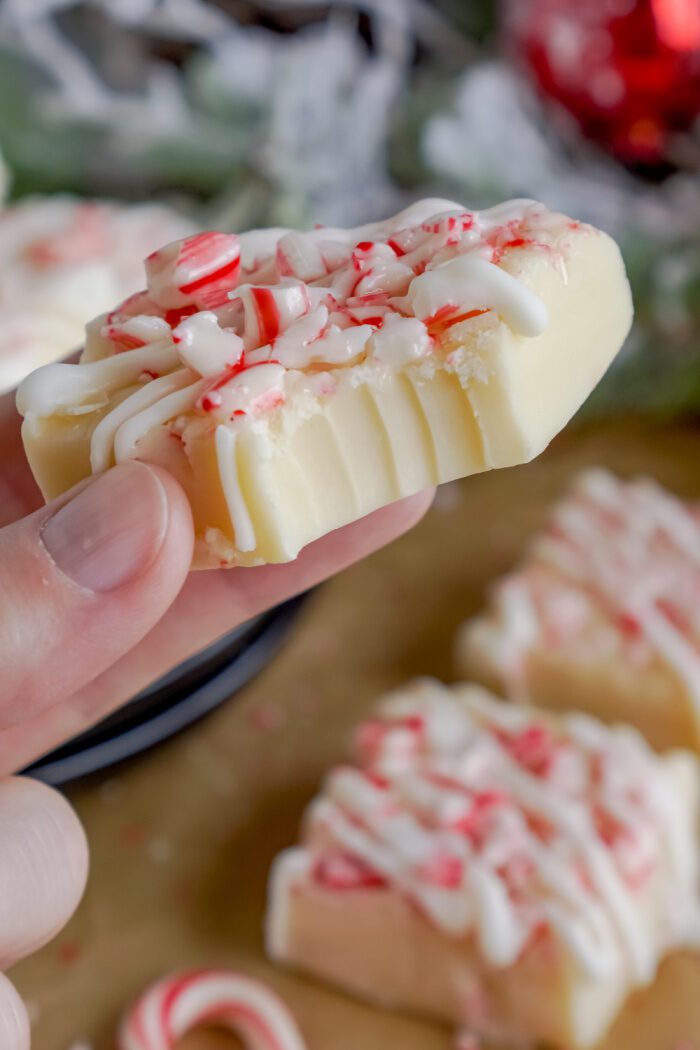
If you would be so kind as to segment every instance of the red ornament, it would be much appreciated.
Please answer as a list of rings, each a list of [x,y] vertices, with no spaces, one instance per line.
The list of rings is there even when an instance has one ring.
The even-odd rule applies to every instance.
[[[576,120],[584,135],[603,146],[629,167],[660,174],[684,165],[684,153],[679,145],[700,116],[700,0],[509,0],[504,11],[507,45],[531,76],[541,93],[563,105]]]

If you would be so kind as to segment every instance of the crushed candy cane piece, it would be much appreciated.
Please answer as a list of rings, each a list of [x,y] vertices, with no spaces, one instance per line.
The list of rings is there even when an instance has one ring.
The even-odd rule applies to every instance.
[[[246,348],[253,347],[272,342],[293,322],[308,312],[311,306],[311,302],[307,286],[301,281],[285,277],[278,284],[270,286],[243,284],[229,296],[234,302],[241,301],[244,311],[244,323],[243,336]]]
[[[182,362],[203,377],[217,376],[238,363],[243,353],[243,341],[236,333],[220,328],[215,312],[204,311],[186,318],[173,330],[172,336]]]
[[[153,315],[136,315],[120,322],[108,323],[102,327],[101,334],[116,346],[121,351],[134,349],[169,338],[171,333],[170,327],[164,319]]]
[[[210,309],[224,304],[240,270],[240,240],[236,235],[209,231],[175,242],[151,254],[145,262],[149,294],[160,306],[171,309],[193,304],[202,309]]]
[[[134,1004],[122,1021],[117,1040],[117,1050],[174,1050],[184,1036],[197,1028],[213,1024],[224,1027],[241,1037],[248,1050],[306,1050],[306,1046],[293,1017],[280,998],[261,982],[233,972],[214,970],[199,970],[169,976],[151,985]]]

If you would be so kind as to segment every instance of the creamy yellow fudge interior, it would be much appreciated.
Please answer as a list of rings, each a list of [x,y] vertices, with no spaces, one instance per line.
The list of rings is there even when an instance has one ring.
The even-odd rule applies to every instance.
[[[182,482],[192,505],[197,535],[195,566],[291,561],[308,542],[381,506],[433,484],[486,469],[524,462],[539,453],[581,404],[619,349],[632,320],[630,295],[619,250],[607,235],[528,200],[515,200],[478,213],[449,201],[426,199],[390,219],[351,230],[320,228],[305,232],[276,229],[239,235],[208,232],[169,245],[146,259],[147,288],[90,324],[80,364],[52,364],[28,377],[17,394],[25,445],[32,469],[47,500],[89,475],[135,456],[165,465]]]
[[[272,871],[267,929],[268,951],[273,958],[331,982],[371,1002],[465,1025],[488,1045],[545,1045],[572,1049],[597,1046],[632,989],[650,983],[665,953],[696,942],[699,918],[697,828],[700,770],[696,758],[681,751],[657,757],[630,727],[609,727],[576,712],[557,719],[535,709],[501,702],[478,687],[421,680],[393,693],[357,731],[353,762],[332,769],[304,818],[301,845],[281,853]]]

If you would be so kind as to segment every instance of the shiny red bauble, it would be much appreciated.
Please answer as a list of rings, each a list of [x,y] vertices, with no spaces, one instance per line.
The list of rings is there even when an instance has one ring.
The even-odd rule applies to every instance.
[[[653,173],[697,164],[700,152],[700,135],[692,136],[700,120],[700,0],[508,0],[504,7],[505,47],[532,79],[543,96],[563,106],[575,120],[583,134],[609,151],[627,166]]]

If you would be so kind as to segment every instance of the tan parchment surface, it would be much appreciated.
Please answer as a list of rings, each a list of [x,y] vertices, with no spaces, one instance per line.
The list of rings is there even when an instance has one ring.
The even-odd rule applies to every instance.
[[[66,1050],[80,1038],[99,1050],[112,1050],[116,1022],[122,1008],[152,979],[172,970],[202,965],[233,966],[271,982],[295,1011],[311,1050],[448,1050],[450,1033],[418,1021],[382,1014],[310,982],[278,971],[264,961],[261,930],[267,868],[276,851],[294,840],[299,815],[326,768],[344,755],[349,731],[382,691],[415,674],[428,673],[450,678],[452,633],[463,617],[479,608],[488,581],[513,563],[572,472],[589,463],[604,463],[625,473],[647,471],[681,494],[700,497],[700,427],[653,428],[633,423],[564,435],[536,464],[491,474],[442,488],[430,517],[410,535],[321,588],[308,603],[282,653],[239,698],[170,743],[125,766],[73,789],[70,794],[87,828],[92,848],[92,872],[88,892],[77,916],[59,939],[13,973],[34,1017],[34,1050]],[[654,988],[634,996],[604,1050],[674,1050],[677,1040],[693,1040],[700,1049],[700,964],[689,956],[668,960]],[[199,1033],[182,1044],[186,1050],[220,1050],[238,1045],[228,1036]]]

